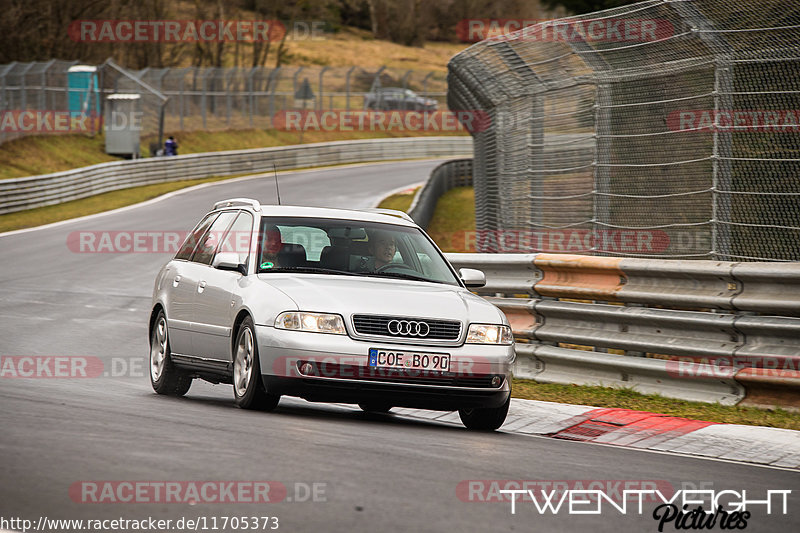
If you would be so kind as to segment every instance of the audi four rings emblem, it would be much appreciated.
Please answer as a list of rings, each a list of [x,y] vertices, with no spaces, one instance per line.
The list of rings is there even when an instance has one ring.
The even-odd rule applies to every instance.
[[[387,326],[389,333],[393,335],[401,335],[425,337],[430,333],[430,326],[425,322],[402,320],[391,320]]]

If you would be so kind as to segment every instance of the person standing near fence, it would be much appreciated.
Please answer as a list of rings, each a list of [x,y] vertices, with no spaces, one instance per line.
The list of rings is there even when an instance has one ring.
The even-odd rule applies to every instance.
[[[177,148],[178,150],[178,145],[173,136],[169,136],[165,143],[164,151],[164,155],[169,156],[174,156],[178,155]]]

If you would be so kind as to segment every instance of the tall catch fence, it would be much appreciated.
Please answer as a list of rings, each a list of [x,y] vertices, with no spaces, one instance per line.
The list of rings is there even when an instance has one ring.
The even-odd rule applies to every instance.
[[[597,255],[733,260],[800,260],[800,3],[781,0],[653,0],[586,15],[546,22],[476,44],[455,56],[448,65],[448,105],[453,110],[484,110],[491,119],[490,127],[474,132],[475,148],[474,174],[479,252],[562,252]]]
[[[79,63],[54,60],[40,63],[13,63],[0,66],[0,115],[28,110],[83,112],[102,115],[105,98],[111,94],[130,93],[141,95],[141,137],[158,136],[163,112],[163,132],[255,128],[272,128],[282,112],[291,110],[340,111],[364,110],[368,103],[368,95],[377,89],[400,88],[413,91],[417,98],[436,100],[440,110],[445,109],[446,91],[446,74],[441,72],[386,68],[338,67],[218,68],[208,67],[124,69],[109,60],[88,75],[94,80],[81,82],[80,74],[67,72]],[[23,130],[10,123],[0,129],[0,143],[23,136],[42,133],[39,129]],[[98,121],[88,121],[96,130],[86,129],[89,134],[96,133]],[[414,96],[409,95],[406,107],[412,110]],[[306,81],[311,92],[301,92]],[[299,94],[310,98],[295,98]]]

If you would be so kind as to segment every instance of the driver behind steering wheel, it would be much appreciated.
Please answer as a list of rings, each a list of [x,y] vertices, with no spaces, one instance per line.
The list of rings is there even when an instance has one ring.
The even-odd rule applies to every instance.
[[[377,271],[393,261],[396,251],[396,244],[394,236],[387,232],[377,230],[368,232],[368,248],[372,261],[363,261],[367,258],[362,258],[362,263],[367,263],[360,265],[364,270],[373,271]]]

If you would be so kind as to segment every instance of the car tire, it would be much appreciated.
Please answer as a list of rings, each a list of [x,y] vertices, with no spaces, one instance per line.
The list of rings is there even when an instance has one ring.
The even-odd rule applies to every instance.
[[[169,341],[167,320],[163,310],[160,310],[156,318],[150,337],[150,378],[152,387],[156,393],[164,395],[182,396],[186,394],[191,387],[192,377],[187,373],[177,368],[172,361]]]
[[[358,405],[363,411],[373,413],[389,413],[393,406],[383,403],[363,402],[358,404]]]
[[[459,409],[459,415],[466,428],[471,430],[486,431],[493,431],[497,429],[502,425],[506,418],[510,404],[510,395],[505,403],[499,407],[493,408],[485,408]]]
[[[236,342],[233,348],[233,386],[236,405],[244,409],[270,411],[276,408],[281,396],[267,393],[261,375],[258,348],[255,335],[255,329],[251,318],[247,316],[241,324],[237,332]]]

